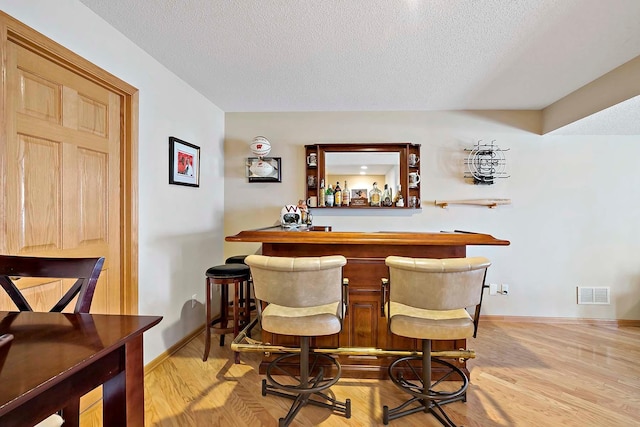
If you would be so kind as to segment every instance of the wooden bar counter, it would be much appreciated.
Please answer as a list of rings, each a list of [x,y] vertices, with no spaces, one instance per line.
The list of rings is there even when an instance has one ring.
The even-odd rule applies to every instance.
[[[424,258],[445,258],[466,257],[466,245],[510,245],[509,241],[497,239],[487,234],[464,232],[441,232],[425,233],[403,232],[332,232],[329,227],[318,226],[287,230],[277,226],[260,229],[243,231],[235,235],[226,237],[228,242],[262,242],[262,254],[272,256],[300,257],[306,256],[342,255],[347,258],[347,263],[343,269],[343,276],[349,279],[349,305],[342,332],[336,335],[314,339],[311,346],[332,348],[343,347],[370,347],[391,350],[416,350],[420,348],[418,341],[392,335],[388,330],[381,299],[381,278],[389,278],[389,273],[384,259],[391,255]],[[343,377],[362,378],[386,378],[388,366],[394,358],[365,355],[360,356],[340,356]],[[297,341],[290,337],[275,335],[262,331],[262,341],[277,345],[297,345]],[[455,350],[466,347],[466,340],[433,342],[433,350]]]

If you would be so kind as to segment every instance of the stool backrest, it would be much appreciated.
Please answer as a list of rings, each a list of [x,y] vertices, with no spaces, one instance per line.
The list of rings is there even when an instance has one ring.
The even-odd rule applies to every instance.
[[[75,313],[89,313],[96,285],[105,259],[101,258],[55,258],[0,255],[0,284],[4,289],[20,311],[34,311],[14,282],[20,278],[32,277],[37,278],[68,279],[78,279],[71,287],[49,311],[54,312],[61,312],[77,295],[78,297],[74,310]]]
[[[389,268],[390,274],[390,291],[389,300],[413,307],[431,310],[451,310],[475,306],[481,303],[483,287],[487,269],[491,264],[489,260],[482,257],[440,259],[412,258],[392,256],[386,258],[386,264]]]
[[[342,268],[346,263],[346,258],[342,256],[302,257],[295,258],[287,257],[274,257],[259,255],[249,255],[245,260],[246,264],[250,266],[256,299],[288,307],[310,307],[324,305],[342,300]]]

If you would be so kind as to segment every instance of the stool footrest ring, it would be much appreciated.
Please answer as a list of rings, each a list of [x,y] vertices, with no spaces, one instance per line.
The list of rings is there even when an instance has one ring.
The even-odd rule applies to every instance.
[[[339,380],[341,373],[341,367],[338,361],[326,354],[312,355],[313,362],[310,367],[309,371],[311,376],[304,385],[299,376],[286,369],[281,363],[287,359],[298,357],[296,354],[285,354],[278,357],[268,365],[266,372],[267,379],[270,385],[275,388],[297,394],[302,393],[307,394],[319,392],[328,388],[335,384]],[[330,362],[336,368],[336,374],[330,378],[323,378],[326,368],[318,363],[322,360]],[[292,384],[284,384],[274,379],[273,375],[285,376]]]
[[[466,391],[468,387],[468,378],[460,368],[446,361],[431,356],[431,363],[442,365],[448,368],[448,372],[439,379],[425,385],[422,375],[418,370],[423,359],[419,357],[411,356],[397,359],[389,367],[389,377],[399,388],[413,397],[400,405],[391,409],[386,406],[383,407],[383,422],[386,426],[389,421],[395,419],[418,412],[429,412],[443,425],[447,427],[457,427],[443,410],[441,406],[457,401],[466,401]],[[457,388],[452,390],[450,381],[444,382],[454,375],[460,376],[462,384]],[[419,405],[405,409],[414,403]]]

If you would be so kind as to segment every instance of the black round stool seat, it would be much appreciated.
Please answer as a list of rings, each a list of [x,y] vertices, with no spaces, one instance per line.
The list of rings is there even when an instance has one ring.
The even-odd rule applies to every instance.
[[[217,278],[234,278],[242,276],[249,276],[250,272],[249,266],[242,264],[226,264],[222,265],[218,265],[210,268],[206,271],[206,277]]]
[[[235,255],[237,256],[232,256],[226,259],[225,263],[228,264],[244,264],[245,258],[248,256],[246,255]]]

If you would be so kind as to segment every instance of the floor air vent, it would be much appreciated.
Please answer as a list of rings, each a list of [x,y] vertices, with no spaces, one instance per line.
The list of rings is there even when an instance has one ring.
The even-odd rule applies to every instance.
[[[610,287],[578,287],[578,304],[610,304]]]

